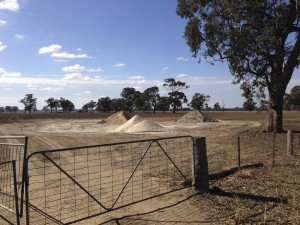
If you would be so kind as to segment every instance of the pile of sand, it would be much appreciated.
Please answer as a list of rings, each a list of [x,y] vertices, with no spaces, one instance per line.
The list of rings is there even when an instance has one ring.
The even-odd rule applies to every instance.
[[[186,114],[179,119],[178,118],[177,122],[188,123],[197,123],[214,122],[218,122],[218,121],[209,117],[203,113],[198,111],[197,109]]]
[[[133,133],[150,132],[161,132],[166,131],[166,128],[165,128],[156,122],[148,120],[145,120],[141,122],[128,129],[126,132],[129,133]]]
[[[133,127],[135,125],[139,123],[143,120],[142,117],[141,117],[137,115],[136,115],[129,120],[120,126],[113,130],[113,132],[126,132],[127,129],[128,131],[128,129]]]
[[[159,132],[166,131],[166,129],[164,127],[157,123],[153,121],[147,120],[143,120],[143,118],[137,115],[135,115],[135,116],[122,125],[118,127],[111,132],[115,132],[132,133],[151,132]]]
[[[111,115],[111,116],[104,120],[104,122],[110,124],[119,125],[123,124],[129,120],[130,120],[131,117],[130,116],[127,112],[123,111],[121,111],[116,113],[115,113]]]

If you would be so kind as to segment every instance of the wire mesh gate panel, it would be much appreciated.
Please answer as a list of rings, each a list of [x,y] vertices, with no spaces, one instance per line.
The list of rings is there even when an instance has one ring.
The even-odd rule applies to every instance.
[[[0,207],[1,207],[15,214],[16,218],[17,224],[20,224],[19,215],[19,202],[17,188],[17,183],[16,166],[16,162],[14,159],[13,161],[1,162],[0,165]]]
[[[3,143],[0,143],[0,204],[4,208],[12,212],[16,213],[17,217],[22,216],[23,206],[23,199],[24,189],[23,174],[25,162],[27,154],[28,137],[22,136],[0,136],[0,141]],[[13,142],[21,142],[21,144],[11,143]],[[17,222],[18,224],[19,219],[18,217]],[[20,209],[15,207],[19,206]],[[19,202],[15,202],[16,199]],[[16,187],[16,192],[14,191]]]
[[[126,206],[146,199],[190,186],[192,177],[191,170],[192,164],[193,138],[189,136],[176,137],[109,144],[52,150],[32,153],[27,160],[28,182],[26,186],[27,204],[27,218],[30,218],[30,224],[70,224]]]

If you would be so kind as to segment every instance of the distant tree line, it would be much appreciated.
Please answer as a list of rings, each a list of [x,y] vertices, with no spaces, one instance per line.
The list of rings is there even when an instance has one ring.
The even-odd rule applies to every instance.
[[[225,104],[217,102],[211,107],[208,106],[208,101],[210,100],[210,96],[202,93],[196,93],[192,96],[192,100],[188,103],[186,96],[183,91],[190,87],[185,82],[177,81],[173,78],[164,79],[165,83],[162,85],[168,92],[168,96],[161,96],[159,93],[159,88],[156,86],[150,87],[141,92],[132,87],[125,87],[120,94],[120,98],[101,97],[96,101],[93,100],[83,105],[79,112],[99,111],[97,112],[115,112],[123,110],[128,112],[139,111],[152,111],[154,114],[157,110],[162,111],[171,111],[174,113],[178,110],[185,110],[182,106],[183,103],[187,103],[187,110],[191,108],[200,111],[204,110],[225,111]],[[69,113],[75,110],[75,105],[69,100],[65,98],[56,99],[52,97],[45,100],[46,104],[43,108],[44,111],[59,112]],[[243,104],[243,108],[236,107],[230,110],[261,111],[266,111],[268,106],[268,102],[262,98],[258,103],[253,100],[253,95],[243,95],[246,99]],[[285,93],[284,104],[284,108],[287,110],[300,110],[300,86],[296,86],[292,89],[290,94]],[[29,112],[36,111],[37,98],[34,97],[33,94],[26,94],[24,98],[19,101],[24,104],[24,111]],[[16,112],[19,110],[17,106],[7,106],[3,107],[0,107],[0,112]]]

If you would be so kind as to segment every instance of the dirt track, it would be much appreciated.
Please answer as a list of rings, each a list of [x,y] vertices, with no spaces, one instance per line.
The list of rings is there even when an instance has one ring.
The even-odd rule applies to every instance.
[[[264,116],[255,112],[249,113],[242,112],[236,113],[225,112],[208,114],[213,118],[222,120],[218,123],[192,124],[179,124],[174,122],[184,114],[160,114],[155,115],[149,114],[140,114],[140,116],[158,122],[169,130],[168,132],[133,134],[107,132],[118,126],[97,123],[106,116],[100,115],[98,120],[94,114],[89,118],[85,118],[81,115],[72,115],[69,119],[59,118],[67,115],[60,115],[55,118],[56,115],[49,115],[53,118],[45,118],[45,115],[38,115],[36,120],[33,115],[24,118],[20,115],[16,117],[10,116],[8,121],[2,118],[3,123],[0,127],[0,134],[5,135],[27,135],[29,139],[29,152],[40,150],[117,142],[124,141],[145,139],[155,137],[162,137],[182,135],[203,136],[207,137],[207,144],[210,173],[219,172],[236,166],[236,136],[241,135],[242,149],[245,149],[242,159],[246,164],[254,163],[262,161],[266,166],[270,166],[270,152],[263,153],[272,142],[271,135],[266,134],[260,135],[260,126]],[[178,192],[176,196],[163,196],[150,202],[140,203],[130,209],[125,209],[120,212],[103,217],[101,221],[110,221],[109,224],[161,224],[202,224],[234,224],[237,220],[244,221],[265,221],[272,223],[283,221],[290,221],[295,224],[300,220],[296,215],[298,208],[288,205],[295,212],[287,214],[284,209],[286,205],[271,206],[266,203],[256,203],[251,200],[239,200],[235,197],[231,200],[226,197],[219,197],[215,195],[195,196],[193,192]],[[284,183],[279,184],[275,181],[269,181],[271,186],[260,188],[260,179],[265,180],[266,174],[260,170],[254,169],[238,177],[232,177],[219,181],[212,181],[211,185],[220,187],[229,191],[247,192],[248,188],[241,189],[240,184],[249,180],[248,186],[255,189],[254,194],[259,195],[277,196],[285,194],[280,192],[291,190],[295,188]],[[299,113],[295,112],[285,117],[285,128],[300,129],[299,122]],[[285,134],[277,136],[278,156],[278,165],[277,170],[286,164],[281,155],[284,151]],[[268,215],[257,213],[269,206]],[[239,211],[249,207],[253,207],[253,203],[258,205],[254,210]],[[95,219],[91,224],[99,224],[100,220]],[[295,197],[291,199],[298,199],[298,192],[294,192]],[[263,192],[266,187],[270,192]],[[281,177],[279,172],[277,179]],[[271,168],[270,174],[274,172]],[[282,176],[287,177],[283,172]]]

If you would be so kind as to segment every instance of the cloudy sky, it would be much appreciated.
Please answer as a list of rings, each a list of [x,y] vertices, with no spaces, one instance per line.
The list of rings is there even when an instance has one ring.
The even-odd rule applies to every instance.
[[[159,87],[161,95],[167,94],[162,85],[165,78],[173,77],[178,80],[184,81],[191,87],[186,91],[189,101],[195,92],[211,95],[210,106],[217,102],[224,103],[226,107],[242,106],[243,100],[238,86],[231,84],[232,78],[225,64],[216,64],[212,66],[204,61],[200,64],[191,55],[183,37],[184,27],[186,22],[176,15],[176,0],[38,0],[0,0],[0,89],[1,95],[0,106],[15,105],[23,108],[19,100],[29,93],[38,98],[38,108],[45,106],[45,100],[50,97],[58,98],[63,97],[71,100],[78,109],[91,100],[97,101],[100,97],[108,96],[112,98],[120,97],[121,90],[125,87],[133,87],[140,91],[155,85]],[[289,89],[300,82],[294,78],[290,84]],[[299,77],[298,70],[294,77]]]

